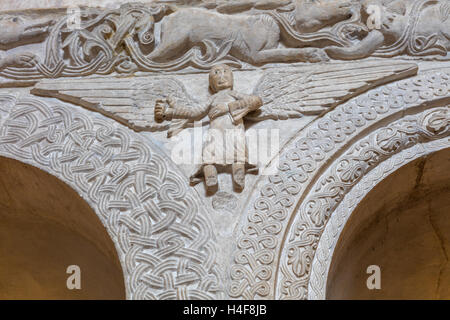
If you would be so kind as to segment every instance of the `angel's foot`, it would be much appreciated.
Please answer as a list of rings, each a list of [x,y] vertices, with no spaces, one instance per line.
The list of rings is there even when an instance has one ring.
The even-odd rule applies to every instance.
[[[245,185],[245,164],[235,163],[236,164],[232,164],[232,176],[234,187],[236,191],[240,192],[244,189]]]
[[[212,194],[216,192],[218,188],[218,183],[217,170],[215,166],[213,165],[206,165],[203,169],[206,189],[209,194]]]
[[[197,165],[195,169],[192,173],[190,177],[190,184],[191,186],[195,186],[197,184],[203,182],[204,178],[203,177],[203,166],[201,165]]]
[[[325,62],[330,60],[326,53],[323,49],[317,48],[304,48],[303,51],[303,57],[306,63],[307,62],[315,63],[320,62]]]

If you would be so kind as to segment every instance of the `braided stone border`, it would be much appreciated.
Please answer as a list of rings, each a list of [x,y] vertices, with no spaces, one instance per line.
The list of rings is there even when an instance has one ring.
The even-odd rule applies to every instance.
[[[331,166],[325,171],[317,181],[297,211],[296,218],[290,229],[289,235],[284,245],[280,264],[281,268],[280,279],[278,288],[282,298],[300,298],[293,295],[304,290],[304,282],[309,283],[310,277],[311,264],[317,252],[318,243],[324,228],[319,226],[310,213],[315,213],[325,222],[322,226],[328,226],[328,218],[336,214],[335,210],[342,202],[344,198],[364,176],[379,165],[383,160],[388,159],[397,153],[412,146],[418,146],[425,142],[450,136],[450,107],[429,110],[416,115],[411,115],[389,124],[365,137],[356,143],[343,155],[335,160]],[[311,241],[306,243],[305,238]],[[296,270],[296,264],[300,267]],[[295,271],[301,271],[300,275]]]
[[[447,137],[441,139],[422,144],[417,144],[394,155],[383,162],[374,169],[362,177],[360,181],[354,186],[341,203],[334,211],[329,220],[320,238],[312,264],[308,289],[308,300],[322,300],[326,298],[326,287],[328,274],[334,251],[340,236],[348,220],[359,203],[377,185],[395,171],[418,158],[450,147],[450,139]]]
[[[215,257],[216,251],[211,224],[202,210],[198,196],[188,185],[186,179],[171,162],[161,156],[161,152],[149,142],[112,120],[100,118],[60,104],[51,106],[40,99],[7,95],[0,95],[0,155],[18,160],[42,169],[54,175],[72,187],[90,204],[106,228],[116,247],[124,274],[128,299],[216,299],[221,297],[220,277]]]
[[[338,155],[354,140],[367,135],[385,122],[401,118],[408,112],[444,105],[450,100],[450,72],[443,71],[427,73],[372,90],[339,106],[314,122],[297,137],[286,146],[282,152],[278,173],[260,182],[259,194],[255,194],[248,206],[243,211],[244,219],[238,227],[232,263],[229,269],[230,281],[227,286],[230,297],[249,299],[262,298],[275,298],[276,282],[280,273],[280,253],[283,247],[282,239],[289,237],[288,231],[296,218],[296,212],[315,182],[319,180],[321,174]],[[288,279],[279,296],[304,299],[307,297],[308,277],[303,277],[309,270],[314,251],[308,250],[299,254],[296,262],[290,264],[291,272],[296,275],[295,288]],[[312,208],[316,213],[307,214],[314,219],[313,225],[306,224],[301,228],[302,238],[297,246],[302,247],[315,246],[329,216],[317,214],[317,208]]]

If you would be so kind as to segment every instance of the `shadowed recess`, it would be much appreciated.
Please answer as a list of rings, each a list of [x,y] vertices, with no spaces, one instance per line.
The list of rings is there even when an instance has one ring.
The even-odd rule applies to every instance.
[[[124,277],[114,245],[106,230],[97,216],[88,204],[70,187],[55,177],[39,169],[15,160],[0,157],[0,299],[125,299]],[[81,290],[69,290],[66,285],[67,280],[70,275],[65,272],[69,265],[78,265],[81,270]]]
[[[450,299],[450,215],[450,173],[448,169],[450,164],[450,149],[446,149],[414,161],[394,172],[373,189],[363,200],[351,215],[340,237],[333,256],[327,283],[327,299]],[[376,265],[381,268],[380,289],[369,290],[365,282],[374,272],[366,273],[369,265]]]

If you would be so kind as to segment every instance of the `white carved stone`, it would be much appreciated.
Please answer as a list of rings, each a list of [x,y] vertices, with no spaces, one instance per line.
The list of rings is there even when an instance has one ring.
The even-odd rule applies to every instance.
[[[366,194],[388,175],[420,156],[450,147],[450,6],[447,0],[354,0],[332,1],[289,0],[187,1],[131,3],[113,0],[97,1],[20,2],[6,1],[0,8],[0,99],[0,155],[38,167],[68,184],[92,207],[114,243],[123,269],[127,299],[324,299],[333,253],[347,220]],[[252,164],[246,156],[228,162],[210,161],[179,163],[173,158],[183,135],[195,135],[200,128],[202,142],[187,146],[190,151],[218,146],[210,130],[238,129],[242,135],[251,130],[279,130],[279,151],[264,163]],[[236,152],[252,147],[247,140],[232,146]],[[277,160],[275,172],[268,171]]]
[[[360,180],[345,197],[341,204],[336,208],[320,238],[314,258],[311,264],[311,273],[308,285],[308,300],[326,299],[326,290],[327,276],[334,250],[340,235],[351,213],[358,204],[373,188],[390,174],[401,167],[418,158],[449,147],[449,141],[447,137],[442,139],[433,140],[424,144],[420,143],[402,151],[389,158],[365,175]]]

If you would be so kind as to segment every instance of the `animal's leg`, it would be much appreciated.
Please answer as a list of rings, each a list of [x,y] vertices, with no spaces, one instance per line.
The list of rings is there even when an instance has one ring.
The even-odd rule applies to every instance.
[[[204,176],[206,189],[209,194],[215,193],[217,191],[218,187],[218,183],[217,170],[215,166],[213,165],[205,165],[203,169],[204,171]]]
[[[232,166],[232,178],[235,189],[240,192],[244,189],[245,185],[245,164],[241,163],[233,163]]]
[[[385,39],[383,34],[377,30],[372,30],[366,37],[357,44],[350,47],[329,47],[325,49],[325,50],[330,57],[334,59],[347,60],[362,59],[370,56],[374,52],[383,44]]]
[[[158,62],[163,62],[168,61],[179,56],[183,54],[189,46],[186,44],[188,40],[188,36],[189,30],[183,30],[179,31],[173,28],[173,23],[163,23],[162,27],[161,36],[161,40],[157,47],[146,57],[150,60]]]
[[[272,49],[262,50],[251,55],[249,57],[252,63],[260,64],[264,63],[279,62],[317,62],[328,61],[329,59],[326,54],[322,49],[316,48],[278,48],[276,49]]]
[[[147,57],[150,60],[158,62],[162,62],[167,61],[179,55],[180,55],[181,47],[178,41],[169,39],[161,42]]]

